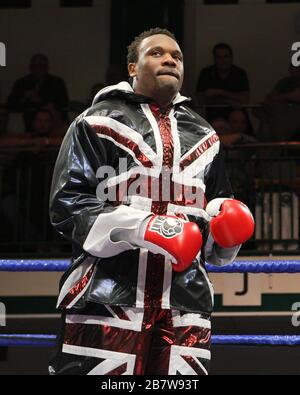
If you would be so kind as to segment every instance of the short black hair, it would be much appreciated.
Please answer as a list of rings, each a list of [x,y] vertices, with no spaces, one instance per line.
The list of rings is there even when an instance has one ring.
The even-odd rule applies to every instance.
[[[233,55],[233,50],[231,46],[229,44],[225,43],[219,43],[215,45],[213,49],[213,56],[216,57],[216,52],[221,49],[225,49],[229,51],[232,57]]]
[[[154,35],[161,34],[165,35],[171,38],[175,41],[177,42],[175,35],[168,30],[163,28],[156,27],[143,32],[137,36],[135,38],[127,48],[128,52],[127,53],[127,64],[132,63],[136,63],[138,60],[138,55],[139,47],[141,43],[144,39]]]

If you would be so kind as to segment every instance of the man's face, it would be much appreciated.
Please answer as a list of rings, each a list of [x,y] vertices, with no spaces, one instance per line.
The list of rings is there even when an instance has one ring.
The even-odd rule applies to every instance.
[[[213,128],[219,136],[223,136],[229,133],[230,129],[230,127],[226,119],[222,118],[217,118],[211,122],[211,124]]]
[[[34,133],[39,136],[49,136],[51,133],[53,129],[53,122],[52,118],[50,114],[46,112],[41,111],[36,114],[33,125]]]
[[[216,50],[215,57],[215,63],[217,67],[219,70],[223,70],[225,71],[230,69],[232,65],[233,61],[233,58],[231,53],[228,49],[224,48],[225,49],[220,49]]]
[[[163,34],[157,34],[144,39],[139,46],[139,55],[137,63],[132,63],[128,65],[129,75],[134,78],[134,82],[133,86],[136,93],[157,99],[161,95],[170,95],[171,102],[179,91],[182,85],[184,69],[183,64],[183,56],[179,46],[172,38]]]
[[[228,119],[231,129],[232,132],[235,133],[247,133],[247,120],[245,114],[241,111],[235,111],[231,112]]]

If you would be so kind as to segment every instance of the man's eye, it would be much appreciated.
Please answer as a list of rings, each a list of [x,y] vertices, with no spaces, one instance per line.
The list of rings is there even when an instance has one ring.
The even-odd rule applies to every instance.
[[[154,56],[160,56],[160,52],[158,51],[153,51],[152,54]]]

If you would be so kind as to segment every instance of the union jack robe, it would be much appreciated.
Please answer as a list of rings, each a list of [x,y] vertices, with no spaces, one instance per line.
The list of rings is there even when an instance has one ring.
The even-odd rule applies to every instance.
[[[150,307],[200,313],[209,316],[213,308],[213,290],[204,265],[205,260],[218,265],[230,262],[236,255],[237,249],[225,251],[214,244],[209,232],[208,216],[204,209],[208,201],[221,197],[232,197],[231,187],[226,175],[223,157],[218,136],[209,124],[189,107],[189,99],[178,94],[169,109],[163,113],[151,98],[135,94],[129,83],[123,81],[117,85],[105,88],[96,95],[92,106],[74,120],[63,141],[55,168],[50,197],[50,219],[56,230],[73,243],[72,265],[61,279],[58,307],[64,309],[83,308],[88,301],[104,305],[140,308]],[[175,214],[198,224],[203,234],[204,245],[198,257],[186,271],[179,273],[172,271],[171,263],[161,255],[156,255],[123,241],[113,241],[111,235],[117,229],[132,229],[151,213],[160,214]],[[160,190],[154,198],[147,183],[154,180],[159,187],[165,184],[168,171],[170,195],[166,200]],[[103,192],[115,191],[113,199],[103,197]],[[108,169],[105,176],[103,170]]]

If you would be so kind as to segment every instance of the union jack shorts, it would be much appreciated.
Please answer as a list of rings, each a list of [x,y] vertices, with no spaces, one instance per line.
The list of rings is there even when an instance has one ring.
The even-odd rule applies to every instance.
[[[140,308],[99,305],[92,303],[82,310],[72,310],[67,314],[63,314],[63,329],[60,335],[60,347],[49,367],[50,374],[109,375],[208,375],[210,360],[211,324],[210,318],[197,313],[184,312],[176,310],[166,310],[154,308]]]

